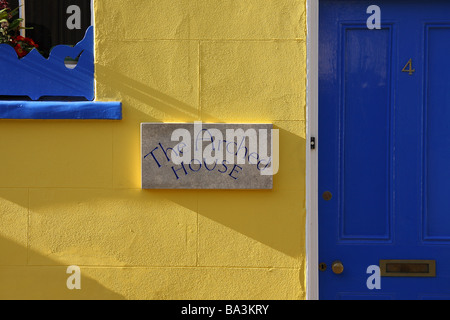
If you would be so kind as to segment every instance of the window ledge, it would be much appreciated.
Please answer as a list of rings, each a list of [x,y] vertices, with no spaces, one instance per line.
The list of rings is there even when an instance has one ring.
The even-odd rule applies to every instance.
[[[86,120],[122,120],[122,102],[75,101],[68,102],[64,101],[0,101],[0,119],[10,119],[23,120],[27,119],[44,120],[67,120],[71,119]]]

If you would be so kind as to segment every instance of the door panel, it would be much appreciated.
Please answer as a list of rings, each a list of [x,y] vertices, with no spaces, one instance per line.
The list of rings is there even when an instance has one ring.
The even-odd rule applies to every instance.
[[[386,240],[390,238],[389,226],[390,204],[389,180],[390,139],[389,129],[391,120],[390,111],[390,86],[391,28],[386,28],[375,34],[364,25],[345,25],[341,27],[342,36],[341,41],[343,56],[343,94],[340,113],[340,142],[339,158],[343,160],[339,169],[339,174],[342,178],[340,187],[341,205],[339,214],[340,240],[354,240],[375,239]],[[356,96],[355,91],[361,92]],[[372,54],[377,51],[377,55]],[[362,183],[365,187],[361,188]]]
[[[450,297],[450,165],[450,49],[450,3],[446,1],[376,1],[381,10],[381,30],[369,30],[366,25],[368,7],[374,3],[367,1],[320,0],[319,93],[319,192],[325,196],[319,198],[319,260],[328,266],[319,270],[319,289],[321,299],[433,299]],[[436,277],[381,277],[381,289],[369,289],[367,268],[388,259],[395,260],[436,260]],[[343,261],[344,271],[341,275],[333,273],[331,266],[335,260]]]
[[[424,148],[425,152],[424,193],[425,204],[424,217],[424,239],[431,241],[450,241],[450,214],[441,215],[442,208],[450,208],[450,198],[448,194],[450,190],[450,170],[447,169],[450,163],[450,81],[450,39],[450,26],[437,26],[427,25],[426,30],[426,42],[427,58],[425,62],[425,68],[427,83],[427,91],[425,107],[425,135]]]

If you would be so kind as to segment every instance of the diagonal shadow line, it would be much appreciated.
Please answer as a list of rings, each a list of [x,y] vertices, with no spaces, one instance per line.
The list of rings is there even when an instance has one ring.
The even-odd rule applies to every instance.
[[[131,78],[124,75],[112,69],[100,64],[96,64],[95,69],[97,83],[100,83],[107,79],[108,87],[112,88],[126,96],[129,96],[142,102],[145,104],[157,109],[164,113],[167,113],[175,118],[183,118],[186,122],[189,121],[200,120],[200,108],[196,108],[191,106],[186,103],[172,97]],[[220,119],[206,114],[210,120],[212,118],[214,122],[220,122]]]
[[[68,290],[66,283],[71,274],[67,274],[67,266],[41,255],[34,251],[31,252],[42,259],[42,265],[28,265],[26,259],[31,250],[0,235],[0,251],[2,254],[0,257],[0,300],[93,300],[97,299],[108,300],[123,300],[125,297],[105,287],[97,281],[85,275],[81,266],[81,290]]]
[[[307,149],[305,139],[279,127],[280,133],[280,138],[283,139],[285,148],[280,149],[280,170],[274,177],[274,185],[273,190],[254,190],[250,191],[230,190],[225,193],[219,190],[205,190],[199,191],[199,205],[198,214],[204,218],[211,220],[288,256],[295,259],[303,258],[302,245],[305,241],[304,235],[305,215],[305,202],[301,175],[305,173],[305,164],[301,154]],[[205,248],[215,248],[208,243],[214,243],[214,238],[220,239],[230,231],[212,233],[206,230],[211,238],[205,239],[205,235],[201,236]],[[203,250],[200,257],[205,261],[209,261],[215,255]],[[224,252],[236,255],[241,248],[235,248],[224,246]],[[206,219],[201,219],[204,225],[210,227]],[[296,163],[296,159],[301,159],[300,163]],[[204,231],[200,225],[200,234]],[[296,151],[292,152],[293,147]]]
[[[216,222],[292,257],[298,258],[302,255],[301,246],[296,244],[303,242],[302,227],[302,212],[296,212],[292,211],[280,212],[276,205],[276,201],[295,201],[283,190],[279,195],[273,194],[271,198],[271,192],[264,193],[261,197],[253,192],[246,202],[242,200],[243,208],[236,204],[234,212],[230,212],[223,206],[220,210],[216,210],[212,207],[197,208],[197,213]],[[193,119],[199,119],[199,110],[187,104],[136,81],[102,65],[97,65],[97,69],[99,80],[106,79],[109,87],[141,101],[150,106],[179,117],[181,112]],[[222,191],[192,191],[203,199],[211,197],[219,203],[232,194],[232,191],[226,194]],[[284,130],[284,137],[295,147],[300,147],[304,149],[305,142],[302,138]],[[290,176],[281,162],[280,169],[280,174],[284,174],[283,181],[295,179],[299,176]],[[170,197],[172,201],[177,202],[178,191],[160,192],[163,196]],[[241,199],[245,198],[249,193],[242,193]],[[145,115],[138,117],[145,119]]]
[[[242,205],[234,208],[233,212],[228,212],[225,206],[208,208],[203,205],[201,209],[197,209],[197,213],[244,235],[268,246],[291,257],[297,258],[301,256],[300,243],[304,242],[301,228],[303,216],[304,203],[291,207],[284,212],[276,212],[281,202],[286,203],[292,201],[292,196],[296,196],[295,191],[285,189],[284,184],[296,185],[300,173],[292,174],[289,170],[292,156],[289,151],[282,148],[280,156],[280,171],[277,175],[280,179],[274,180],[274,191],[246,191],[198,190],[198,196],[201,203],[207,198],[214,199],[219,203],[222,199],[237,196]],[[160,108],[164,112],[166,107],[173,114],[179,117],[179,108],[195,120],[198,110],[169,96],[118,73],[104,66],[99,66],[98,70],[100,78],[114,79],[112,85],[115,89],[140,100],[155,107]],[[305,139],[290,132],[280,128],[281,137],[289,149],[306,150]],[[181,191],[169,190],[164,195],[173,195],[172,201],[177,202],[177,195]],[[135,111],[143,114],[140,118],[145,119],[146,115],[143,111],[136,108]],[[215,122],[219,123],[219,119],[215,118]],[[145,191],[153,193],[158,191]],[[251,221],[257,221],[256,225]],[[284,185],[280,184],[282,179]]]

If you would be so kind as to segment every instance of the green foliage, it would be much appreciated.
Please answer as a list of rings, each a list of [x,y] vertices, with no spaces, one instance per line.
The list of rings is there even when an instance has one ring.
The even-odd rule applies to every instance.
[[[20,7],[11,10],[7,1],[3,0],[1,4],[4,8],[0,12],[0,44],[8,44],[14,48],[19,57],[23,57],[35,48],[39,47],[32,39],[23,37],[20,34],[20,30],[25,29],[31,29],[20,26],[23,19],[17,17]]]

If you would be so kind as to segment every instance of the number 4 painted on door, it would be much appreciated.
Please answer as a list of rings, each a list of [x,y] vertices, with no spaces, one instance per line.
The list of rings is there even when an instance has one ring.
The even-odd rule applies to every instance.
[[[415,71],[416,70],[412,68],[412,59],[410,59],[407,64],[406,64],[402,70],[402,72],[406,72],[410,74],[408,75],[413,75],[413,74]]]

